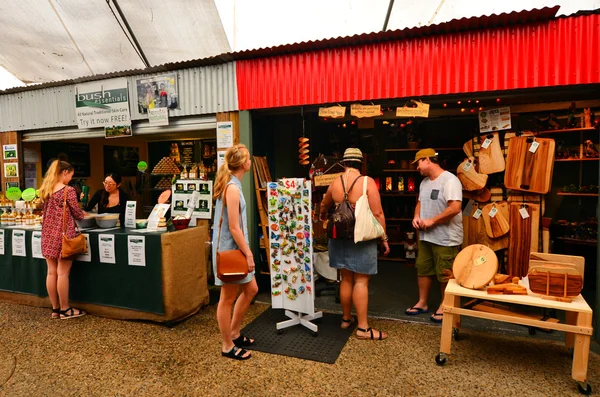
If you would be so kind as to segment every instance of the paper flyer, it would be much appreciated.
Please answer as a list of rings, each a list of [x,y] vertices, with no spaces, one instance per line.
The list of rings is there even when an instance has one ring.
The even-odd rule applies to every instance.
[[[116,263],[115,258],[115,236],[110,234],[98,234],[99,246],[99,258],[101,263],[107,263],[114,264]]]
[[[13,230],[12,235],[12,255],[17,256],[26,257],[26,248],[25,235],[26,235],[24,230]]]
[[[41,231],[35,231],[33,232],[32,233],[31,241],[32,253],[32,257],[37,258],[44,259],[43,255],[42,254],[41,235]]]
[[[136,222],[135,224],[136,218],[136,201],[127,201],[126,207],[125,218],[125,227],[128,228],[136,228]]]
[[[145,251],[145,236],[128,236],[128,262],[130,266],[146,266]]]
[[[87,252],[83,254],[78,255],[76,258],[77,261],[84,262],[91,262],[91,248],[89,234],[82,234],[85,236],[87,247]]]

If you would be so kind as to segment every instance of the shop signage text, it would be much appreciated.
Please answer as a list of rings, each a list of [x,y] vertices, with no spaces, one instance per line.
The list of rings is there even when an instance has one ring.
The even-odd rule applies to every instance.
[[[130,124],[130,119],[128,98],[127,79],[120,78],[75,85],[75,99],[76,113],[78,128],[93,128],[109,126],[114,127]]]
[[[351,115],[358,118],[369,117],[375,117],[381,115],[381,105],[371,105],[351,104]]]
[[[423,103],[419,101],[412,100],[410,101],[418,106],[414,107],[406,107],[408,106],[401,107],[396,108],[396,117],[419,117],[428,118],[430,105]]]
[[[501,130],[512,129],[510,107],[501,107],[503,108],[492,109],[481,111],[479,113],[479,124],[481,133],[494,131]]]
[[[320,107],[319,110],[318,115],[319,117],[330,118],[342,118],[345,116],[346,108],[345,106],[333,106],[329,107]]]

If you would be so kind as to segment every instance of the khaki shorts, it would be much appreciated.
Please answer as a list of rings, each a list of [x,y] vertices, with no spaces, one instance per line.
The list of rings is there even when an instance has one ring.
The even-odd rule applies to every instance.
[[[459,251],[459,246],[449,246],[451,247],[437,245],[426,241],[419,241],[418,248],[418,254],[416,262],[417,276],[437,276],[438,281],[442,282],[443,276],[442,272],[446,269],[451,269],[454,261]]]

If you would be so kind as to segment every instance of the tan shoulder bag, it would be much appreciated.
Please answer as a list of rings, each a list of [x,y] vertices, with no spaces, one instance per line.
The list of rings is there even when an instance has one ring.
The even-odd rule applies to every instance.
[[[87,252],[87,243],[86,239],[84,235],[80,233],[80,232],[76,222],[75,225],[78,235],[71,239],[68,238],[66,234],[66,221],[67,199],[67,191],[70,187],[65,185],[64,194],[63,212],[62,241],[61,258],[69,258],[73,256]]]

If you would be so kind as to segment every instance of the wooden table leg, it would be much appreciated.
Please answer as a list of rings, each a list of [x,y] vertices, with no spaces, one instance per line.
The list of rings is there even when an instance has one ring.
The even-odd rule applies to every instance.
[[[453,308],[456,301],[460,302],[460,297],[456,296],[456,297],[446,292],[445,294],[443,306],[444,306],[443,312],[442,329],[441,335],[440,350],[441,353],[450,354],[451,352],[451,345],[452,339],[453,327],[455,320],[456,315],[445,310]]]
[[[460,315],[456,314],[454,314],[453,317],[454,319],[453,324],[453,328],[459,329],[461,326],[460,319]],[[461,303],[461,299],[460,296],[454,296],[454,302],[453,300],[454,307],[460,308],[461,306],[460,301]]]
[[[576,334],[574,338],[574,349],[572,371],[572,376],[574,380],[581,382],[587,382],[587,373],[589,356],[591,335]],[[577,313],[576,325],[583,327],[592,327],[592,314],[586,313]]]
[[[577,334],[567,332],[566,334],[565,332],[565,344],[567,348],[574,348],[575,342],[575,335]],[[571,325],[576,325],[577,321],[577,312],[568,311],[564,314],[566,314],[566,324]]]

